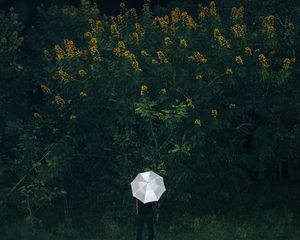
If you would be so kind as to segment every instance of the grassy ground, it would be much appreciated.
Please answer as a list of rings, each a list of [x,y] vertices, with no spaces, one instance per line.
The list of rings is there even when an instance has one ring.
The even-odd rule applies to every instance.
[[[300,240],[300,219],[290,212],[280,213],[280,214],[273,211],[262,211],[249,216],[239,216],[228,218],[215,215],[210,215],[198,217],[184,216],[179,217],[169,222],[155,222],[156,240],[249,240]],[[7,225],[2,232],[2,237],[0,234],[0,239],[7,240],[67,240],[71,239],[92,240],[135,240],[135,232],[134,225],[127,223],[121,224],[106,217],[105,221],[101,220],[93,225],[90,230],[79,229],[68,227],[64,224],[59,225],[51,231],[47,231],[43,228],[33,230],[29,225],[23,224]],[[146,228],[144,234],[146,239]]]

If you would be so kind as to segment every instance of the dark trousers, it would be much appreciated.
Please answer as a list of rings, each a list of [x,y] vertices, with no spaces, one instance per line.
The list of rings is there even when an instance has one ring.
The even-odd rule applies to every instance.
[[[151,214],[147,214],[145,215],[137,216],[137,236],[136,240],[142,240],[142,236],[143,228],[144,224],[147,224],[148,232],[148,240],[153,240],[154,235],[153,224],[153,215]]]

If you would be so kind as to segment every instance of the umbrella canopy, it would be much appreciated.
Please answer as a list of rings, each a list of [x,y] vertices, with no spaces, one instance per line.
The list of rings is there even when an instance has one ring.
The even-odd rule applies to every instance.
[[[139,173],[136,177],[131,183],[131,187],[133,196],[142,202],[145,203],[151,202],[158,201],[162,194],[165,192],[166,188],[165,189],[163,178],[157,174],[152,171],[148,171],[148,172]]]

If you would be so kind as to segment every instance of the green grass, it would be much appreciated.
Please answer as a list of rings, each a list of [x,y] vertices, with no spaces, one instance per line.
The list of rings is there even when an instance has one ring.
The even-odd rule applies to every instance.
[[[168,222],[156,222],[155,226],[156,240],[249,240],[300,240],[300,222],[298,217],[290,212],[280,213],[273,211],[260,211],[247,216],[245,215],[228,218],[216,215],[198,216],[200,217],[184,216],[176,218]],[[100,219],[98,223],[92,223],[89,230],[71,228],[64,224],[60,224],[53,228],[51,233],[43,228],[37,228],[33,230],[29,225],[23,224],[7,225],[4,229],[6,234],[0,235],[0,239],[7,240],[72,240],[76,239],[85,240],[126,240],[135,239],[135,231],[133,222],[121,224],[107,217],[104,219]],[[144,236],[146,240],[146,234],[147,230],[145,226]]]

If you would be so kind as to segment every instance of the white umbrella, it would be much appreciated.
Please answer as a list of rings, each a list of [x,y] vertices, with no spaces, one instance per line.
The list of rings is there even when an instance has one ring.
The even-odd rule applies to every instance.
[[[158,201],[162,194],[165,192],[166,188],[165,189],[163,178],[157,174],[152,171],[148,171],[148,172],[139,173],[136,177],[131,183],[131,187],[133,196],[139,200],[144,203]]]

